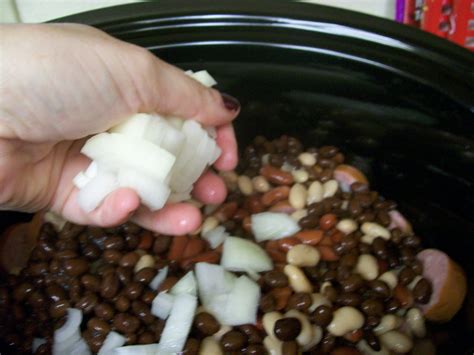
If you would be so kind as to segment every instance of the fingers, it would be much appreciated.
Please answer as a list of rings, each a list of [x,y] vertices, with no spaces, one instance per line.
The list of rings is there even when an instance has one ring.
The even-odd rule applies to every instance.
[[[230,96],[225,94],[221,95],[217,90],[210,88],[204,86],[188,76],[181,70],[149,54],[148,61],[145,59],[145,65],[138,66],[142,72],[139,77],[143,78],[142,82],[139,86],[140,96],[143,98],[146,105],[144,112],[154,111],[166,115],[170,115],[187,119],[193,119],[207,126],[219,126],[230,122],[236,117],[240,109],[240,105],[238,101]]]
[[[75,223],[81,224],[94,225],[104,227],[116,226],[127,221],[134,212],[140,205],[140,199],[134,190],[127,188],[120,188],[108,195],[98,208],[91,212],[87,213],[82,210],[77,203],[77,196],[78,190],[76,189],[72,192],[62,211],[62,215],[67,219]]]
[[[156,212],[152,212],[144,208],[140,208],[132,218],[132,221],[147,229],[160,233],[168,235],[183,235],[191,232],[197,229],[201,222],[201,215],[199,210],[190,204],[182,203],[166,205],[164,208]]]
[[[237,144],[234,131],[232,124],[227,124],[217,128],[217,138],[216,140],[218,145],[222,150],[221,156],[217,160],[214,165],[217,169],[225,171],[231,170],[235,168],[237,164]]]
[[[225,200],[227,193],[226,186],[221,178],[210,171],[208,171],[202,175],[194,185],[193,193],[193,197],[205,204],[221,204]]]

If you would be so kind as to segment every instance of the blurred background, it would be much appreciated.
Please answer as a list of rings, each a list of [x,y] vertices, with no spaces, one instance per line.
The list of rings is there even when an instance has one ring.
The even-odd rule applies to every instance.
[[[314,3],[343,8],[393,20],[430,32],[438,36],[454,42],[469,49],[474,51],[474,0],[302,0],[310,3]],[[129,3],[140,2],[144,0],[0,0],[0,23],[11,23],[20,22],[29,23],[44,22],[52,19],[99,8]]]

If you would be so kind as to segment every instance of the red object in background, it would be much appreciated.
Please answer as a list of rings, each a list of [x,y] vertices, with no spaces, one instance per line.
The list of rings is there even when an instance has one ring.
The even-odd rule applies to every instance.
[[[448,38],[452,41],[471,50],[474,50],[474,0],[453,0],[453,11],[451,16],[453,25]]]
[[[440,37],[447,38],[452,25],[450,21],[450,16],[452,12],[453,8],[452,0],[426,0],[423,8],[423,12],[421,22],[421,29],[434,34]]]
[[[405,0],[403,23],[413,26],[447,39],[467,48],[474,51],[474,0]]]

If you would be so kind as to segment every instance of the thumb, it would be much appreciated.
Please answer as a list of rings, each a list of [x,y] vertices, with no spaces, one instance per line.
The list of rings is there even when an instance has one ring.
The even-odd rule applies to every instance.
[[[159,59],[147,51],[148,55],[145,67],[140,69],[142,80],[138,81],[138,91],[144,105],[141,112],[147,112],[154,111],[166,115],[176,116],[182,118],[195,120],[206,126],[218,126],[226,124],[233,120],[239,112],[240,108],[240,103],[234,98],[226,94],[222,94],[218,91],[214,89],[206,87],[184,73],[182,70]]]

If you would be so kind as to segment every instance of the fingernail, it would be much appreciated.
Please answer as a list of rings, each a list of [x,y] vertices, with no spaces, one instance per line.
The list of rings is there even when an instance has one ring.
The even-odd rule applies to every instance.
[[[240,105],[239,101],[235,98],[227,94],[223,93],[221,93],[223,103],[227,110],[232,111],[237,111],[240,109]]]

